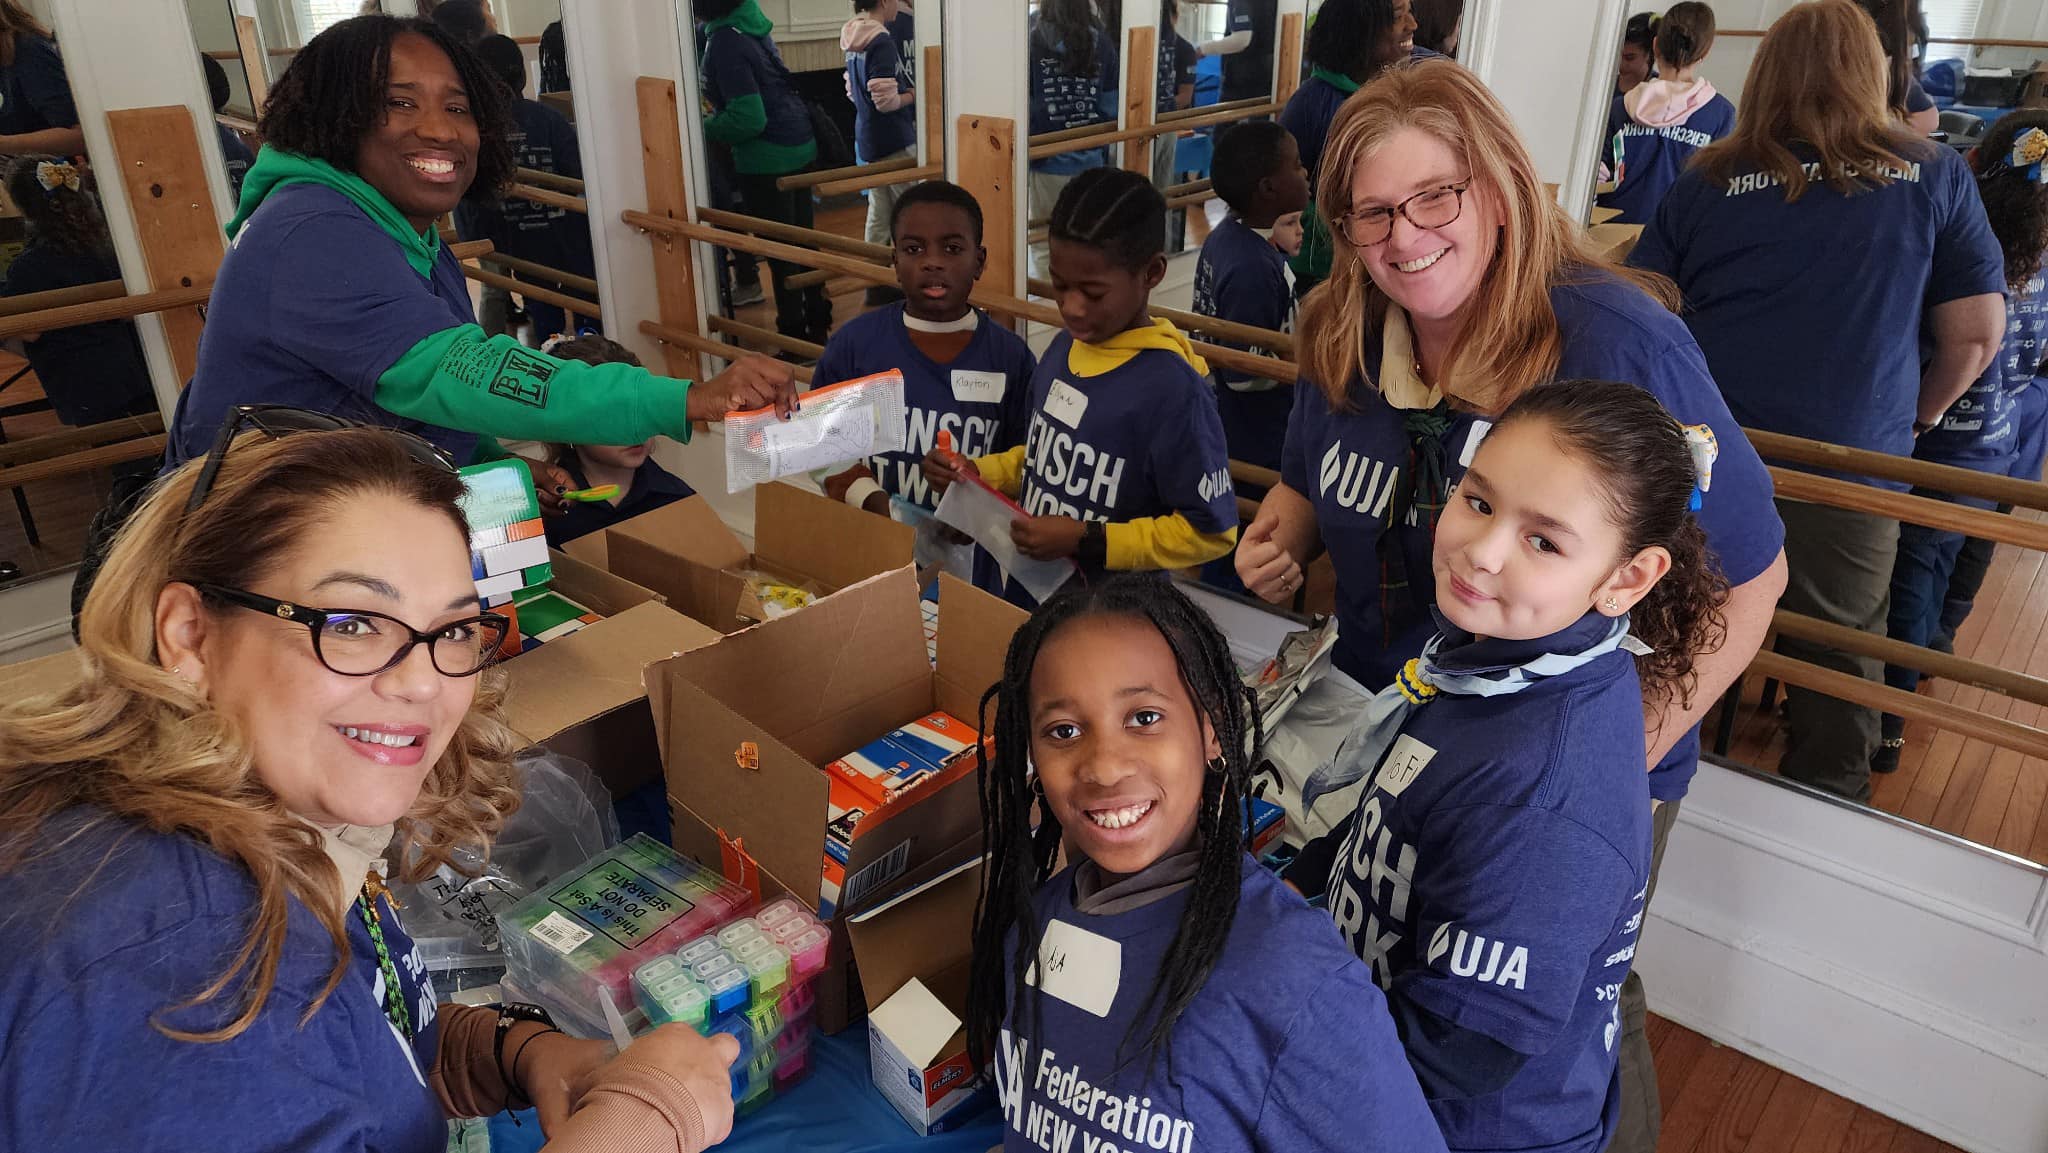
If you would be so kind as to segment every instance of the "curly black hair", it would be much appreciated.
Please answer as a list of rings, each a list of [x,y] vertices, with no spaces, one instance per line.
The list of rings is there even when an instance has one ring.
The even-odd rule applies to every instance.
[[[472,52],[431,21],[367,14],[334,24],[302,48],[274,87],[261,115],[260,133],[267,146],[327,162],[344,171],[354,172],[360,142],[383,121],[391,45],[400,35],[413,34],[431,41],[449,57],[465,89],[480,136],[474,176],[464,198],[474,201],[493,202],[513,177],[517,161],[509,140],[516,129],[509,98],[500,83]]]
[[[45,162],[72,169],[71,161],[66,157],[25,155],[14,159],[6,174],[6,188],[25,218],[34,241],[64,254],[96,258],[112,264],[115,260],[110,231],[95,195],[83,182],[77,191],[61,184],[52,190],[43,188],[36,169]]]
[[[2009,113],[1996,122],[1973,153],[1973,168],[1977,169],[1979,190],[1992,230],[2002,246],[2007,286],[2017,292],[2043,268],[2044,254],[2048,254],[2048,189],[2006,163],[2015,141],[2028,130],[2038,128],[2048,133],[2048,110],[2022,110]]]

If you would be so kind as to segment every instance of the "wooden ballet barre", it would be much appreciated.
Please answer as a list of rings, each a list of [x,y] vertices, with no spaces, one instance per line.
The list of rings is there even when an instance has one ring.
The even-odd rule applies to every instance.
[[[555,207],[579,214],[588,215],[587,201],[583,198],[529,184],[515,182],[507,187],[505,195],[509,199],[523,199],[546,206]]]
[[[638,329],[644,334],[658,341],[729,361],[749,351],[739,347],[650,321],[642,320]],[[811,368],[800,366],[791,366],[796,380],[808,384],[812,381],[813,372]]]
[[[1295,340],[1291,334],[1254,327],[1199,314],[1152,304],[1147,307],[1152,316],[1169,320],[1182,329],[1278,353],[1292,355]],[[1034,295],[1050,299],[1054,292],[1049,280],[1033,278],[1027,281],[1027,290]]]
[[[1197,180],[1182,184],[1169,186],[1162,190],[1162,195],[1170,201],[1178,197],[1185,196],[1213,189],[1213,181],[1210,177]]]
[[[1271,489],[1283,483],[1279,472],[1249,463],[1233,459],[1229,461],[1230,472],[1234,483],[1251,485],[1265,489]]]
[[[765,219],[740,213],[710,208],[699,208],[696,213],[702,222],[718,227],[794,244],[834,251],[857,257],[885,266],[893,263],[894,253],[892,248],[829,232]]]
[[[521,183],[577,195],[584,194],[585,184],[582,179],[522,166],[515,167],[515,177]]]
[[[2048,524],[2026,520],[2013,516],[1774,466],[1767,466],[1774,482],[1777,497],[1873,515],[2039,551],[2048,551]]]
[[[494,250],[481,255],[481,259],[492,265],[498,265],[520,274],[525,279],[530,279],[585,293],[594,299],[600,291],[597,282],[593,279],[561,271],[545,265],[515,257]]]
[[[1183,209],[1217,199],[1217,194],[1212,188],[1173,198],[1168,198],[1166,202],[1168,210]]]
[[[125,282],[115,279],[0,299],[0,318],[54,308],[120,298],[126,295]]]
[[[130,439],[155,435],[166,431],[161,414],[152,412],[6,442],[0,444],[0,466],[12,466],[48,459],[79,450]]]
[[[1245,118],[1244,114],[1231,110],[1216,112],[1205,108],[1202,114],[1163,122],[1150,126],[1106,132],[1041,144],[1033,143],[1028,150],[1028,159],[1035,160],[1125,142],[1143,140],[1188,129],[1232,123]],[[1256,111],[1279,111],[1280,105],[1268,103]]]
[[[160,433],[152,436],[109,444],[6,468],[0,468],[0,488],[16,488],[31,484],[90,472],[115,464],[162,456],[167,437]]]
[[[1877,479],[1907,483],[1957,495],[1973,497],[2035,510],[2048,510],[2048,484],[2002,476],[1905,457],[1770,432],[1747,429],[1742,430],[1762,457],[1818,467],[1825,467]]]
[[[1117,121],[1113,120],[1097,121],[1065,129],[1055,130],[1030,136],[1027,141],[1027,145],[1034,146],[1052,144],[1091,137],[1113,129]]]
[[[714,332],[753,342],[816,360],[822,356],[824,349],[823,345],[784,335],[779,332],[716,315],[707,317],[708,326]]]
[[[897,283],[893,270],[834,253],[814,251],[691,222],[671,219],[636,210],[625,210],[620,217],[626,223],[651,234],[694,240],[812,268],[827,269],[873,284],[893,286]],[[1293,380],[1299,376],[1298,367],[1290,362],[1196,341],[1192,349],[1212,363],[1237,371],[1273,379]],[[1021,300],[987,287],[978,287],[970,296],[970,302],[999,315],[1024,318],[1056,328],[1063,324],[1056,308]]]
[[[825,287],[839,275],[829,270],[812,270],[787,278],[787,286],[800,292],[815,287]]]
[[[2048,757],[2048,732],[1999,717],[1801,661],[1766,649],[1755,654],[1748,671],[1830,696],[1849,703],[1886,712],[2035,757]]]
[[[1185,109],[1177,109],[1159,113],[1154,121],[1161,124],[1170,124],[1195,117],[1226,112],[1238,112],[1253,115],[1264,115],[1278,110],[1284,105],[1266,96],[1257,96],[1205,105],[1195,105]]]
[[[515,293],[532,300],[554,305],[580,316],[602,319],[602,311],[597,303],[539,287],[531,282],[517,279],[465,264],[462,272],[470,279]]]
[[[1772,627],[1777,635],[1792,637],[1915,670],[1927,676],[1937,677],[2033,704],[2048,705],[2048,680],[1900,641],[1781,609],[1774,613]]]
[[[451,233],[443,232],[443,237],[452,257],[459,262],[475,259],[494,254],[495,250],[491,241],[485,240],[461,241],[450,239]]]
[[[879,187],[945,178],[944,164],[934,163],[889,174],[867,176],[835,181],[818,185],[814,189],[815,194],[822,197],[835,197],[865,191]]]
[[[214,115],[216,123],[242,133],[253,135],[258,132],[258,125],[255,120],[233,113],[223,111]]]
[[[916,157],[910,156],[883,161],[788,175],[777,178],[777,189],[786,191],[808,188],[837,181],[905,171],[919,166]]]
[[[210,285],[195,286],[126,295],[71,305],[42,309],[0,317],[0,339],[152,314],[206,303],[210,296]]]

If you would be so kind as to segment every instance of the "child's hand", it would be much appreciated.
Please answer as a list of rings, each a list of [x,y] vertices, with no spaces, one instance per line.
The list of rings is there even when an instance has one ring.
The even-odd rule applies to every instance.
[[[569,506],[560,494],[574,485],[574,479],[564,470],[551,464],[529,461],[528,465],[533,477],[536,494],[544,516],[551,517],[565,515]]]
[[[935,492],[942,495],[953,482],[963,476],[979,476],[978,469],[970,459],[944,446],[931,449],[923,459],[921,467],[925,479]]]
[[[1071,518],[1058,516],[1041,516],[1015,522],[1011,525],[1013,542],[1025,555],[1038,560],[1054,560],[1074,557],[1085,532],[1083,522]]]
[[[824,490],[829,499],[843,503],[853,485],[860,480],[873,480],[873,472],[864,464],[857,464],[842,472],[825,479]],[[860,507],[865,511],[885,516],[889,515],[889,497],[886,491],[877,489],[863,500]]]

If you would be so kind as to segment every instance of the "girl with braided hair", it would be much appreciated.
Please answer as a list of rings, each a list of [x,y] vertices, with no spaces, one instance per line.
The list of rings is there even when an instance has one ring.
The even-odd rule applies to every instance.
[[[982,699],[982,728],[994,738],[979,767],[987,861],[976,915],[968,1029],[975,1063],[993,1059],[1008,1149],[1035,1148],[1034,1127],[1067,1127],[1123,1148],[1280,1150],[1441,1150],[1445,1147],[1401,1051],[1381,993],[1320,916],[1247,854],[1247,783],[1261,737],[1255,711],[1218,627],[1166,580],[1121,576],[1057,594],[1013,637],[1001,681]],[[1070,866],[1053,874],[1063,840]]]

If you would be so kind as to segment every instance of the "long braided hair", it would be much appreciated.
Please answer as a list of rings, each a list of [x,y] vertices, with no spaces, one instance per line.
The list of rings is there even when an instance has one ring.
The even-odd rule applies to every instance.
[[[1200,858],[1185,910],[1155,982],[1119,1050],[1139,1042],[1148,1060],[1169,1052],[1173,1027],[1203,987],[1226,945],[1238,904],[1248,835],[1248,785],[1263,737],[1253,694],[1240,678],[1227,642],[1213,621],[1168,580],[1156,575],[1121,575],[1087,586],[1070,585],[1039,609],[1011,640],[1001,681],[984,694],[980,709],[981,731],[991,738],[981,747],[978,777],[987,857],[975,918],[967,1029],[971,1059],[984,1064],[991,1056],[1008,1010],[1030,1005],[1032,1036],[1042,1037],[1039,995],[1024,979],[1038,953],[1042,929],[1034,913],[1034,894],[1051,874],[1063,830],[1030,775],[1030,687],[1035,661],[1047,641],[1064,627],[1086,627],[1089,618],[1118,617],[1149,623],[1165,638],[1185,687],[1213,730],[1222,754],[1205,772],[1196,830]]]

